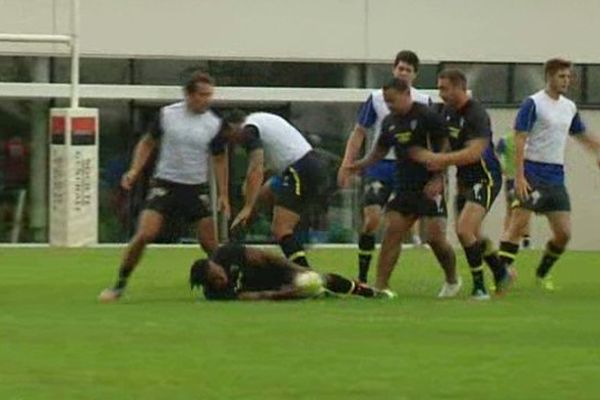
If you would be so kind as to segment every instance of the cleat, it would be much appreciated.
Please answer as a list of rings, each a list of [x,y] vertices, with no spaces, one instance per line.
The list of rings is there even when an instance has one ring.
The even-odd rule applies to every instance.
[[[556,289],[551,275],[547,275],[545,278],[537,277],[536,282],[538,287],[546,291],[552,292]]]
[[[398,297],[398,294],[395,292],[389,289],[378,290],[375,297],[385,299],[394,299]]]
[[[471,299],[478,301],[486,301],[490,299],[490,297],[485,288],[481,288],[475,287],[472,292],[471,297]]]
[[[514,282],[516,278],[516,269],[512,267],[506,269],[505,275],[496,280],[495,278],[495,284],[493,289],[496,295],[501,296],[507,293]]]
[[[103,303],[109,303],[117,301],[122,296],[123,292],[123,290],[116,289],[112,288],[107,288],[102,291],[98,297],[98,301],[102,302]]]
[[[451,284],[453,283],[444,282],[444,283],[437,297],[440,298],[451,298],[456,296],[459,292],[462,286],[462,278],[458,275],[456,283]]]

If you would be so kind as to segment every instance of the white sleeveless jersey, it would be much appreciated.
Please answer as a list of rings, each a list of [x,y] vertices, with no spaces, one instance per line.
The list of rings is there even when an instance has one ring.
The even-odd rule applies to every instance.
[[[265,157],[265,163],[268,168],[278,173],[282,173],[286,168],[299,160],[312,150],[312,146],[308,142],[296,128],[283,118],[274,114],[263,112],[258,112],[247,115],[243,126],[255,126],[258,130],[260,139],[262,143]]]

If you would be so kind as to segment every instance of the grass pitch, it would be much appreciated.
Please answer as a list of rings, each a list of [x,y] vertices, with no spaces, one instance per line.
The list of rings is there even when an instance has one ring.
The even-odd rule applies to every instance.
[[[113,282],[121,249],[62,250],[58,249],[0,249],[0,399],[414,399],[592,399],[600,397],[600,254],[568,251],[553,271],[559,290],[551,294],[536,291],[532,274],[540,253],[527,251],[518,257],[519,281],[508,297],[484,303],[469,302],[467,284],[458,300],[440,301],[435,298],[443,277],[431,253],[425,250],[405,250],[393,278],[393,286],[401,296],[395,300],[331,299],[276,303],[210,303],[193,297],[186,283],[189,263],[200,254],[198,250],[150,248],[133,277],[126,296],[119,304],[103,305],[96,302],[98,292]],[[317,269],[355,276],[355,252],[350,250],[311,250],[308,258]],[[470,281],[463,256],[458,260],[465,283]]]

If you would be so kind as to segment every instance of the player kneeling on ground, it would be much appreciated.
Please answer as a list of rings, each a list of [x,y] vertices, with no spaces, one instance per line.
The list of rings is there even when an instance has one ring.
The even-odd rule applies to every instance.
[[[379,293],[374,289],[364,284],[348,279],[336,274],[321,274],[302,266],[295,264],[284,258],[268,252],[238,244],[227,244],[222,246],[208,259],[202,259],[195,261],[190,270],[190,283],[192,288],[202,286],[205,298],[209,300],[280,300],[310,298],[329,292],[340,294],[350,294],[365,297],[376,297]]]

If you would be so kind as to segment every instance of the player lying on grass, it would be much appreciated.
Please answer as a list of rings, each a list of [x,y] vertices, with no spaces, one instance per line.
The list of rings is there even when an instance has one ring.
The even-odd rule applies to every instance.
[[[365,297],[377,297],[380,292],[362,283],[348,279],[333,273],[320,274],[272,253],[238,244],[227,244],[222,246],[208,259],[200,259],[194,262],[190,271],[190,283],[193,288],[202,286],[205,298],[209,300],[280,300],[299,299],[313,297],[329,292],[340,294],[350,294]]]

